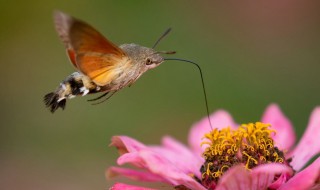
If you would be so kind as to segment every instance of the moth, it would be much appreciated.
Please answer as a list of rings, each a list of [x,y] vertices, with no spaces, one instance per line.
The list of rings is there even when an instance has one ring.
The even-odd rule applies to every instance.
[[[100,33],[90,25],[78,19],[72,17],[67,14],[60,11],[54,11],[54,21],[56,30],[65,46],[70,61],[77,71],[66,77],[54,91],[49,93],[44,96],[45,105],[49,108],[52,113],[59,108],[65,109],[67,99],[73,98],[77,96],[83,96],[103,92],[103,95],[88,101],[96,101],[106,96],[105,100],[109,98],[115,93],[123,88],[131,85],[145,72],[158,66],[164,62],[164,58],[159,54],[170,54],[175,52],[158,52],[153,49],[135,44],[124,44],[117,46],[107,39]],[[155,47],[162,37],[169,33],[169,28],[153,47]]]

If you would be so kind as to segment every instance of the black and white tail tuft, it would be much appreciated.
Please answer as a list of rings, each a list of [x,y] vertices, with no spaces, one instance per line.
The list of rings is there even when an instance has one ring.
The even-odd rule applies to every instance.
[[[56,93],[52,92],[47,94],[44,96],[44,102],[47,108],[48,107],[53,114],[59,107],[63,109],[65,108],[66,104],[66,99],[59,100],[59,95]]]

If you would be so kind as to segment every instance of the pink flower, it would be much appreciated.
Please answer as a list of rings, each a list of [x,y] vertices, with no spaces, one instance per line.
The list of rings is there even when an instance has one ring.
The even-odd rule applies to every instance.
[[[136,167],[136,169],[132,169],[120,167],[112,167],[107,170],[107,176],[112,177],[118,175],[125,176],[134,180],[149,182],[162,182],[171,185],[177,189],[191,189],[198,190],[213,189],[218,190],[277,189],[281,190],[290,189],[301,190],[316,189],[320,189],[320,158],[318,158],[306,168],[302,169],[310,159],[320,153],[320,107],[317,107],[311,114],[308,126],[305,132],[297,146],[293,147],[295,140],[295,133],[290,122],[283,114],[277,105],[271,104],[266,110],[262,118],[262,123],[243,125],[241,126],[242,130],[247,129],[246,133],[239,132],[236,127],[237,125],[226,111],[221,110],[214,113],[210,116],[213,126],[215,130],[211,130],[207,118],[203,119],[192,127],[189,136],[189,147],[188,147],[168,136],[163,137],[161,146],[148,146],[141,143],[136,140],[126,136],[113,136],[111,145],[118,149],[120,156],[117,161],[118,165],[130,164]],[[243,141],[239,141],[235,144],[242,144],[253,139],[253,144],[246,145],[247,151],[241,147],[241,152],[238,151],[233,158],[223,152],[218,153],[221,149],[218,147],[227,146],[235,139],[239,139],[239,135],[246,139]],[[264,131],[257,134],[271,134],[273,146],[264,142],[256,143],[256,137],[251,138],[252,127],[261,125]],[[117,183],[110,189],[130,189],[135,190],[148,189],[142,187],[132,186]],[[259,152],[253,151],[254,155],[247,155],[248,151],[255,146],[260,147]],[[223,166],[214,172],[212,168],[214,164],[218,164],[224,162]],[[222,159],[212,161],[209,155],[213,155]],[[276,155],[276,159],[265,153],[271,151],[272,155]],[[213,144],[217,141],[222,141],[224,145]],[[273,128],[267,129],[267,125],[263,123],[269,123]],[[268,158],[275,160],[274,163],[269,163]],[[221,137],[228,136],[226,140]],[[271,133],[274,129],[277,133]],[[231,166],[230,163],[238,163]],[[235,136],[229,138],[230,134]],[[206,135],[206,139],[202,138]]]
[[[112,188],[109,189],[112,190],[155,190],[150,188],[146,188],[130,185],[120,183],[116,183]]]

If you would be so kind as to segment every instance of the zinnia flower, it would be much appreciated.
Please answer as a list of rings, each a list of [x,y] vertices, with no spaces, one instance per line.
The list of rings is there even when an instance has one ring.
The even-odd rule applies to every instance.
[[[203,190],[207,189],[218,190],[244,190],[277,189],[281,190],[290,189],[301,190],[320,189],[320,157],[306,167],[311,158],[320,153],[320,107],[316,108],[312,113],[306,130],[299,143],[294,148],[295,138],[295,133],[290,122],[283,114],[277,105],[271,104],[266,110],[260,122],[245,124],[238,126],[227,112],[222,110],[213,113],[210,117],[213,125],[212,130],[206,117],[192,127],[189,136],[189,147],[168,136],[163,137],[161,146],[147,146],[132,138],[125,136],[113,136],[111,145],[118,149],[120,156],[117,161],[118,165],[130,164],[137,168],[110,167],[107,171],[107,177],[121,175],[131,179],[146,182],[161,182],[171,185],[174,189],[187,190]],[[146,188],[117,183],[110,189],[128,189],[137,190]]]

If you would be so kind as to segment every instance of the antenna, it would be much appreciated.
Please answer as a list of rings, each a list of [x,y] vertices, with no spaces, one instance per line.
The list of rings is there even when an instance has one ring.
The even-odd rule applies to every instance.
[[[169,60],[176,61],[187,62],[192,64],[196,66],[199,70],[202,84],[204,96],[206,109],[207,115],[208,120],[212,131],[213,129],[212,124],[210,119],[209,112],[208,102],[206,93],[204,81],[202,71],[199,65],[196,63],[188,60],[176,58],[164,58],[165,61]]]
[[[152,47],[153,50],[158,44],[171,30],[171,28],[168,28],[158,39]]]

